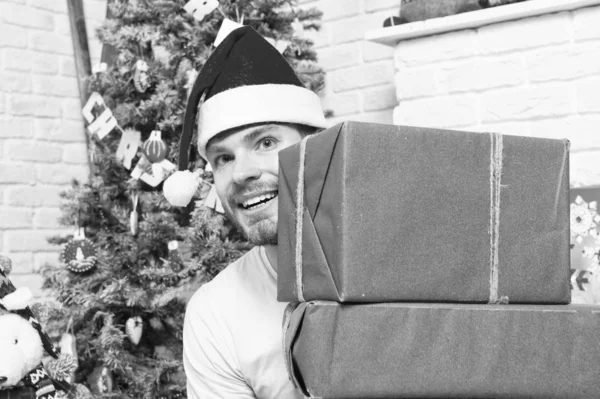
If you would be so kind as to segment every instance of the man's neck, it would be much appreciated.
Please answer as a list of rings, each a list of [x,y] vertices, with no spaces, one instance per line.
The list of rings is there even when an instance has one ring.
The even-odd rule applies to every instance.
[[[267,258],[272,266],[275,272],[277,272],[277,246],[273,245],[265,245],[264,247]]]

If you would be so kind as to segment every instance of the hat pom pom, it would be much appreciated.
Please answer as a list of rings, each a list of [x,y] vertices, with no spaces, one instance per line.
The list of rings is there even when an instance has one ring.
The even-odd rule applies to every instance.
[[[198,175],[193,173],[188,170],[183,171],[178,171],[169,177],[165,182],[163,186],[163,194],[169,203],[174,206],[184,207],[188,205],[199,187],[199,180]]]

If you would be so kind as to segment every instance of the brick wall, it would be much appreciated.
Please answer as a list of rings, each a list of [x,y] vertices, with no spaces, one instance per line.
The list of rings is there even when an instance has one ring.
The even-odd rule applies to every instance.
[[[600,5],[567,12],[562,12],[495,24],[475,29],[459,31],[402,41],[395,48],[395,78],[399,103],[394,112],[393,123],[481,131],[489,131],[538,137],[565,138],[571,140],[571,186],[585,186],[600,185],[600,26]]]
[[[66,0],[1,0],[0,5],[0,252],[11,257],[14,269],[12,277],[17,286],[28,286],[38,293],[42,277],[32,273],[45,262],[57,263],[59,248],[47,244],[46,237],[53,234],[66,232],[56,222],[60,214],[58,193],[67,187],[72,178],[87,181],[88,170],[85,139],[82,121]],[[84,0],[92,62],[99,62],[101,46],[95,38],[94,31],[105,17],[105,0]]]

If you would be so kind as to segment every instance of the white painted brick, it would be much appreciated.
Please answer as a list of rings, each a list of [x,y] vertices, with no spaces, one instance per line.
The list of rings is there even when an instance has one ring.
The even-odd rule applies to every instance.
[[[74,77],[78,75],[77,74],[74,58],[70,57],[69,57],[64,56],[60,57],[60,66],[59,70],[61,75],[66,76],[70,76]]]
[[[398,101],[396,97],[396,90],[394,84],[378,87],[365,89],[363,93],[363,109],[365,112],[382,110],[387,109],[391,109],[398,105]]]
[[[571,112],[570,88],[566,85],[546,85],[548,86],[513,88],[491,92],[487,92],[482,95],[482,119],[485,121],[496,121],[526,119],[541,117],[551,117],[565,115]]]
[[[67,2],[60,1],[36,0],[28,0],[29,5],[35,8],[38,8],[64,14],[67,14],[68,11]]]
[[[525,59],[528,66],[529,77],[531,81],[548,81],[570,79],[581,77],[593,74],[600,74],[600,42],[588,42],[583,44],[563,46],[557,46],[538,50],[526,55]]]
[[[576,82],[575,87],[577,98],[577,107],[579,112],[600,112],[600,78],[594,78]]]
[[[62,213],[59,208],[36,208],[33,214],[33,224],[36,229],[51,228],[59,228],[60,226],[58,220]]]
[[[69,119],[77,121],[81,121],[83,120],[81,112],[82,106],[80,100],[76,99],[66,98],[60,102],[61,114],[64,119]]]
[[[400,42],[395,48],[394,55],[396,66],[399,69],[404,66],[410,66],[431,63],[442,60],[448,60],[472,56],[477,53],[477,37],[474,30],[462,30],[441,35],[424,37]]]
[[[571,151],[585,150],[591,148],[600,148],[600,115],[587,115],[583,116],[571,116],[566,118],[562,118],[547,120],[538,120],[530,122],[530,128],[531,136],[538,137],[561,139],[567,139],[571,141]]]
[[[600,186],[600,150],[592,150],[594,149],[580,152],[571,152],[570,157],[570,179],[571,187],[579,187]]]
[[[28,44],[28,36],[27,29],[20,27],[12,25],[4,24],[0,24],[0,47],[9,47],[26,48]]]
[[[446,128],[458,126],[473,125],[479,123],[478,116],[478,98],[474,95],[456,95],[454,96],[436,97],[432,98],[400,101],[399,106],[394,109],[394,124],[430,127]]]
[[[5,206],[0,206],[0,218],[1,224],[3,229],[7,229],[30,228],[33,226],[33,210],[30,208],[21,208]]]
[[[89,169],[88,165],[66,165],[62,163],[57,164],[40,164],[36,165],[36,171],[37,181],[46,184],[69,184],[73,179],[77,179],[80,182],[87,182],[89,175]]]
[[[44,251],[48,252],[57,249],[57,246],[48,243],[47,240],[51,236],[62,233],[60,230],[50,229],[46,229],[42,230],[11,230],[4,233],[8,251],[13,252],[40,251]]]
[[[437,78],[438,70],[430,67],[424,67],[406,68],[402,67],[395,75],[396,96],[399,100],[427,96],[432,96],[439,93],[437,85],[438,76]]]
[[[5,144],[5,150],[9,155],[9,159],[18,160],[38,162],[57,162],[61,160],[62,156],[62,149],[58,146],[50,143],[28,140],[12,140]]]
[[[319,8],[323,13],[322,21],[324,22],[332,20],[336,20],[353,16],[358,14],[360,9],[360,5],[361,1],[357,0],[329,0],[322,2]]]
[[[336,44],[355,41],[362,41],[364,38],[364,33],[367,31],[380,28],[383,20],[388,16],[386,11],[369,14],[362,14],[355,17],[347,18],[340,20],[328,22],[331,29],[331,39],[333,44]]]
[[[519,122],[493,123],[487,123],[476,126],[476,131],[481,132],[489,132],[520,136],[529,136],[529,121],[523,121]]]
[[[355,67],[342,69],[331,72],[332,80],[332,88],[334,92],[340,92],[359,88],[388,83],[393,79],[393,68],[391,62],[375,63],[365,64]]]
[[[7,198],[6,204],[9,205],[29,207],[39,207],[43,206],[52,207],[58,207],[60,203],[59,193],[65,190],[65,187],[61,186],[41,185],[37,185],[33,186],[22,186],[8,187],[5,194]]]
[[[33,75],[32,77],[34,93],[65,97],[74,97],[78,98],[79,92],[76,78],[56,76],[38,75]]]
[[[88,21],[104,20],[106,15],[106,1],[87,0],[83,3],[84,5],[84,13]]]
[[[0,130],[2,138],[29,138],[33,137],[33,119],[27,118],[5,117],[7,118],[0,118]]]
[[[34,54],[32,51],[24,49],[6,49],[3,51],[4,59],[4,65],[7,70],[26,71],[30,71],[32,67],[34,58]]]
[[[67,163],[78,164],[88,164],[87,147],[85,143],[76,143],[74,144],[64,144],[62,147],[64,151],[63,156],[63,161]]]
[[[36,174],[34,165],[27,163],[18,163],[10,162],[3,161],[5,162],[0,162],[0,184],[9,183],[17,183],[34,184]]]
[[[32,49],[56,54],[71,55],[73,54],[73,45],[70,37],[57,34],[53,32],[47,32],[29,31],[29,47]]]
[[[329,94],[322,99],[323,108],[326,110],[331,110],[336,117],[360,112],[360,93],[357,91],[352,91],[339,94]]]
[[[61,106],[55,98],[36,95],[14,95],[10,97],[8,106],[11,113],[18,115],[31,115],[45,117],[59,117],[61,114]]]
[[[41,275],[33,274],[16,274],[10,277],[16,287],[28,287],[31,291],[35,299],[36,298],[40,298],[45,296],[45,295],[42,289],[44,279]]]
[[[359,50],[359,42],[332,46],[318,50],[319,61],[319,65],[324,68],[325,71],[329,71],[345,67],[357,65],[360,61]]]
[[[363,61],[368,62],[377,61],[385,59],[393,59],[394,53],[394,47],[381,44],[369,41],[362,41],[363,49]]]
[[[494,58],[490,59],[486,58],[473,58],[463,62],[446,67],[440,68],[440,88],[442,92],[447,92],[451,93],[486,89],[505,86],[512,86],[519,85],[525,82],[526,78],[526,71],[519,57],[515,56],[506,56],[508,57]]]
[[[70,142],[85,142],[86,138],[86,132],[82,121],[77,121],[57,119],[43,119],[35,119],[33,126],[33,130],[36,138],[47,141]]]
[[[59,70],[59,66],[60,58],[58,55],[48,53],[36,52],[32,54],[32,68],[33,72],[51,75],[57,74]]]
[[[365,11],[368,13],[375,11],[384,9],[390,12],[390,16],[398,16],[400,9],[400,1],[396,0],[365,0]]]
[[[347,120],[369,123],[393,124],[393,109],[388,109],[386,110],[363,113],[351,116]]]
[[[22,5],[6,3],[2,3],[0,6],[0,12],[3,16],[3,20],[13,25],[17,25],[32,28],[44,30],[54,30],[54,21],[52,13],[45,11],[36,9]]]
[[[33,255],[31,252],[13,252],[11,253],[3,254],[11,259],[13,268],[11,273],[9,276],[12,281],[14,276],[26,274],[31,273],[32,269],[32,265]],[[21,286],[17,284],[13,282],[17,288]]]
[[[575,40],[580,40],[600,38],[600,6],[591,7],[583,8],[573,11],[573,18],[574,36]]]
[[[33,271],[37,273],[41,270],[42,267],[46,265],[57,266],[61,265],[60,256],[60,251],[57,250],[56,252],[37,252],[33,254]],[[55,247],[58,249],[60,247]]]
[[[0,93],[0,113],[4,113],[7,107],[7,104],[6,95],[2,93]]]
[[[72,35],[69,18],[67,14],[55,14],[54,17],[55,28],[55,32],[61,35],[71,36]],[[90,39],[88,36],[88,40]],[[87,19],[86,22],[87,24]]]
[[[30,75],[25,73],[17,72],[9,72],[8,71],[0,73],[0,91],[7,92],[12,92],[27,93],[31,92],[32,88],[32,84]]]
[[[510,51],[547,45],[568,42],[570,39],[569,24],[569,13],[563,12],[556,14],[549,14],[537,17],[516,20],[484,26],[478,29],[478,35],[481,52],[485,54]]]

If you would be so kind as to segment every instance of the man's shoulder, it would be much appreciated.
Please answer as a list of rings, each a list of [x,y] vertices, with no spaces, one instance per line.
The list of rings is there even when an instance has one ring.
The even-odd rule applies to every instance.
[[[259,271],[260,267],[257,263],[260,263],[259,247],[255,247],[229,265],[210,281],[204,284],[195,292],[190,301],[190,305],[202,302],[204,307],[207,302],[217,305],[229,302],[230,299],[246,287],[249,282],[248,275]]]

